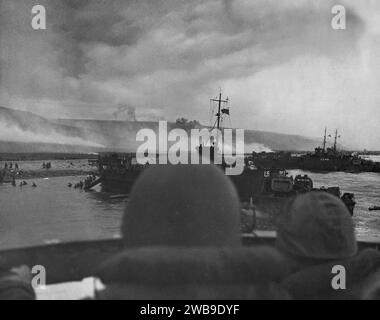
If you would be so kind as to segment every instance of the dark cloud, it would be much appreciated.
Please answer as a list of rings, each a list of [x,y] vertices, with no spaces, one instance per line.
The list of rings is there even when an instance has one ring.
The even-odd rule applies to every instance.
[[[0,19],[0,61],[2,88],[0,92],[0,103],[18,105],[15,101],[30,101],[30,105],[37,106],[40,99],[44,106],[51,104],[49,111],[52,117],[64,115],[95,117],[111,116],[113,111],[120,105],[130,105],[136,108],[137,117],[148,114],[172,119],[179,116],[203,119],[208,117],[207,106],[208,98],[221,86],[229,84],[228,94],[240,103],[248,103],[236,95],[240,94],[237,83],[251,83],[259,89],[266,80],[256,84],[257,79],[292,65],[305,57],[317,61],[315,73],[320,72],[320,60],[343,65],[350,59],[356,65],[362,53],[362,39],[366,32],[366,22],[353,1],[343,1],[347,9],[347,30],[339,33],[331,28],[331,8],[336,1],[285,1],[263,0],[254,1],[242,0],[150,0],[96,0],[74,1],[42,0],[48,11],[48,31],[39,33],[30,30],[30,1],[21,0],[16,4],[10,0],[0,0],[1,12],[7,12],[7,19]],[[262,116],[274,106],[268,107],[266,97],[251,97]],[[314,83],[315,76],[311,74],[304,75],[300,70],[288,69],[297,76],[300,83]],[[235,125],[250,126],[247,117],[236,115]],[[239,106],[245,113],[254,112],[250,104]],[[276,92],[266,93],[284,98],[279,87]],[[302,92],[298,92],[297,105],[301,105]],[[310,95],[318,98],[322,93],[313,91]],[[324,80],[329,81],[333,76],[326,73]],[[287,116],[299,119],[289,110]],[[289,131],[287,124],[282,130]]]

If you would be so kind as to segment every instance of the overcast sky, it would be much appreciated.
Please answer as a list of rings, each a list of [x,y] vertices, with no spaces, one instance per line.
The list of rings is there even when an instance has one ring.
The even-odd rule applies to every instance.
[[[331,134],[336,127],[341,131],[343,145],[380,150],[380,1],[254,0],[154,0],[148,1],[102,0],[39,0],[0,0],[0,105],[35,112],[50,118],[59,117],[112,118],[112,113],[120,106],[135,106],[138,119],[175,119],[181,116],[209,123],[209,99],[216,95],[220,86],[231,101],[231,121],[233,126],[252,129],[316,136],[321,136],[326,125]],[[31,27],[31,3],[45,5],[47,12],[47,30],[34,31]],[[331,26],[331,7],[336,4],[344,4],[347,12],[347,30],[333,30]]]

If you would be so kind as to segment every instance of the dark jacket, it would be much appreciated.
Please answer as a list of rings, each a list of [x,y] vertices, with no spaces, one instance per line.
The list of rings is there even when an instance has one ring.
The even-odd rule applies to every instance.
[[[4,272],[0,277],[0,300],[35,300],[36,298],[35,292],[30,283],[22,280],[15,274],[11,272]]]
[[[347,259],[334,261],[316,265],[300,268],[284,278],[280,283],[283,288],[287,290],[293,299],[331,299],[337,300],[358,299],[362,299],[364,286],[372,276],[380,270],[380,252],[372,249],[367,249],[360,252],[354,257]],[[332,283],[333,277],[337,275],[332,273],[332,268],[336,265],[340,265],[344,267],[346,271],[346,289],[333,290]]]
[[[215,248],[211,247],[193,248],[159,247],[147,248],[128,249],[109,260],[101,267],[97,275],[105,285],[105,289],[97,293],[97,299],[160,299],[164,300],[187,299],[276,299],[288,299],[289,295],[275,283],[291,271],[284,266],[284,257],[274,249],[265,247],[253,248]]]

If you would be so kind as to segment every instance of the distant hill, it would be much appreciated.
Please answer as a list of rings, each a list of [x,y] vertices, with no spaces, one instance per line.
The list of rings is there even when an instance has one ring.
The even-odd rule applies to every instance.
[[[111,150],[135,152],[139,144],[135,139],[137,131],[144,128],[149,128],[157,132],[158,128],[157,122],[97,120],[71,119],[47,119],[33,113],[29,112],[0,107],[0,153],[23,152],[91,152]],[[320,143],[320,139],[315,139],[302,136],[252,130],[245,130],[245,138],[246,152],[270,150],[307,151],[312,150]],[[174,123],[168,123],[168,130],[178,126]]]
[[[83,149],[83,152],[94,152],[103,148],[101,143],[95,142],[100,139],[88,140],[86,136],[92,133],[77,127],[57,124],[50,120],[30,112],[23,111],[0,107],[0,153],[19,152],[79,152]]]

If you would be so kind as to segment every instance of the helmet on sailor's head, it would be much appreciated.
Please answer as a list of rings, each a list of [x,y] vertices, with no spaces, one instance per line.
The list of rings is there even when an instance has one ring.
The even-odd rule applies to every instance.
[[[238,195],[230,179],[218,168],[212,165],[154,165],[144,171],[134,186],[123,218],[122,231],[125,246],[149,246],[160,245],[187,246],[240,245],[240,203]]]
[[[287,206],[283,215],[279,220],[277,236],[277,245],[280,250],[295,256],[305,258],[328,259],[343,259],[354,256],[357,252],[357,246],[356,239],[352,217],[344,203],[337,197],[326,192],[318,191],[312,191],[298,196]]]

